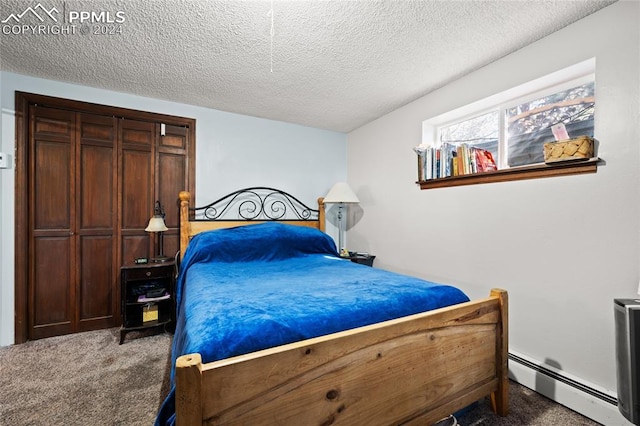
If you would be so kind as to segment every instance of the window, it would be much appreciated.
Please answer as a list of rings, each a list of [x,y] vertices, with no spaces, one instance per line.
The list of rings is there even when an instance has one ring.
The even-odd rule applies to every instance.
[[[556,140],[550,127],[560,123],[564,124],[569,137],[586,136],[594,137],[595,85],[591,78],[587,83],[556,92],[505,109],[506,135],[508,162],[509,167],[544,162],[542,144]]]
[[[477,148],[490,152],[500,169],[543,163],[543,144],[555,140],[551,127],[562,122],[566,129],[569,137],[594,136],[595,92],[595,59],[591,59],[485,99],[425,121],[423,125],[423,145],[437,147],[450,145],[455,146],[465,145],[471,148]]]
[[[439,142],[443,144],[448,143],[454,146],[459,146],[466,143],[471,147],[478,148],[490,151],[494,158],[498,159],[498,146],[500,131],[500,121],[499,110],[494,110],[478,116],[438,128],[439,138]]]

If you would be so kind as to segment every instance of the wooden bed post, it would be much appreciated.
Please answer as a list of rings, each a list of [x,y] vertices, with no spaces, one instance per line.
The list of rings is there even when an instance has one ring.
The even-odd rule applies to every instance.
[[[180,205],[180,259],[183,259],[187,247],[189,243],[189,236],[191,235],[190,228],[189,215],[190,193],[186,191],[182,191],[179,193]]]
[[[326,225],[325,220],[325,210],[324,197],[319,197],[317,201],[318,201],[318,207],[319,215],[318,213],[319,226],[319,230],[323,232],[325,232]]]
[[[177,392],[175,402],[177,426],[185,426],[202,425],[203,421],[202,398],[202,377],[201,373],[202,367],[201,355],[197,353],[186,355],[180,357],[176,360],[175,377]]]
[[[491,393],[491,407],[494,412],[501,416],[507,416],[509,411],[509,404],[508,359],[508,294],[505,290],[499,289],[492,289],[489,296],[498,298],[500,309],[500,318],[499,325],[503,328],[499,331],[496,352],[496,372],[498,379],[498,390]]]

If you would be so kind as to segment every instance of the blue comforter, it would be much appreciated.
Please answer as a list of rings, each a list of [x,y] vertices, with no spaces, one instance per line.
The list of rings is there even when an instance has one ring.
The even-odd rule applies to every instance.
[[[354,263],[338,257],[334,241],[324,233],[312,228],[270,222],[202,233],[193,238],[182,262],[176,286],[177,320],[172,351],[173,364],[180,355],[198,352],[205,363],[276,346],[468,301],[468,297],[458,289]],[[173,386],[156,419],[156,425],[174,424],[174,391]]]

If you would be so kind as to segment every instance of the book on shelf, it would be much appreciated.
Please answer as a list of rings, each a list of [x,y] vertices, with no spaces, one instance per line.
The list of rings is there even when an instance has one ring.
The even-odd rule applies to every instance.
[[[418,160],[418,181],[427,180],[427,171],[429,166],[427,163],[428,159],[427,154],[427,148],[424,144],[414,148],[415,153],[416,152]]]
[[[497,166],[491,152],[486,150],[476,149],[475,152],[476,165],[478,172],[488,172],[497,170]]]
[[[426,157],[418,152],[417,158],[418,160],[418,180],[420,181],[425,180],[425,163]]]

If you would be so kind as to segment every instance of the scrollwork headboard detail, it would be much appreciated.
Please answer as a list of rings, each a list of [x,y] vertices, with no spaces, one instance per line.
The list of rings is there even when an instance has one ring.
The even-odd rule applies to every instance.
[[[302,203],[299,199],[284,191],[267,187],[251,187],[234,191],[207,205],[200,207],[190,207],[191,195],[184,191],[180,193],[180,257],[183,257],[190,239],[198,233],[208,230],[225,228],[246,225],[253,223],[269,221],[281,221],[297,225],[313,227],[325,231],[325,215],[323,198],[318,198],[318,209],[313,209]]]
[[[277,221],[296,220],[318,220],[319,214],[319,209],[313,209],[307,206],[295,197],[284,191],[267,187],[250,187],[233,192],[205,206],[190,209],[195,213],[195,220],[273,220]]]

